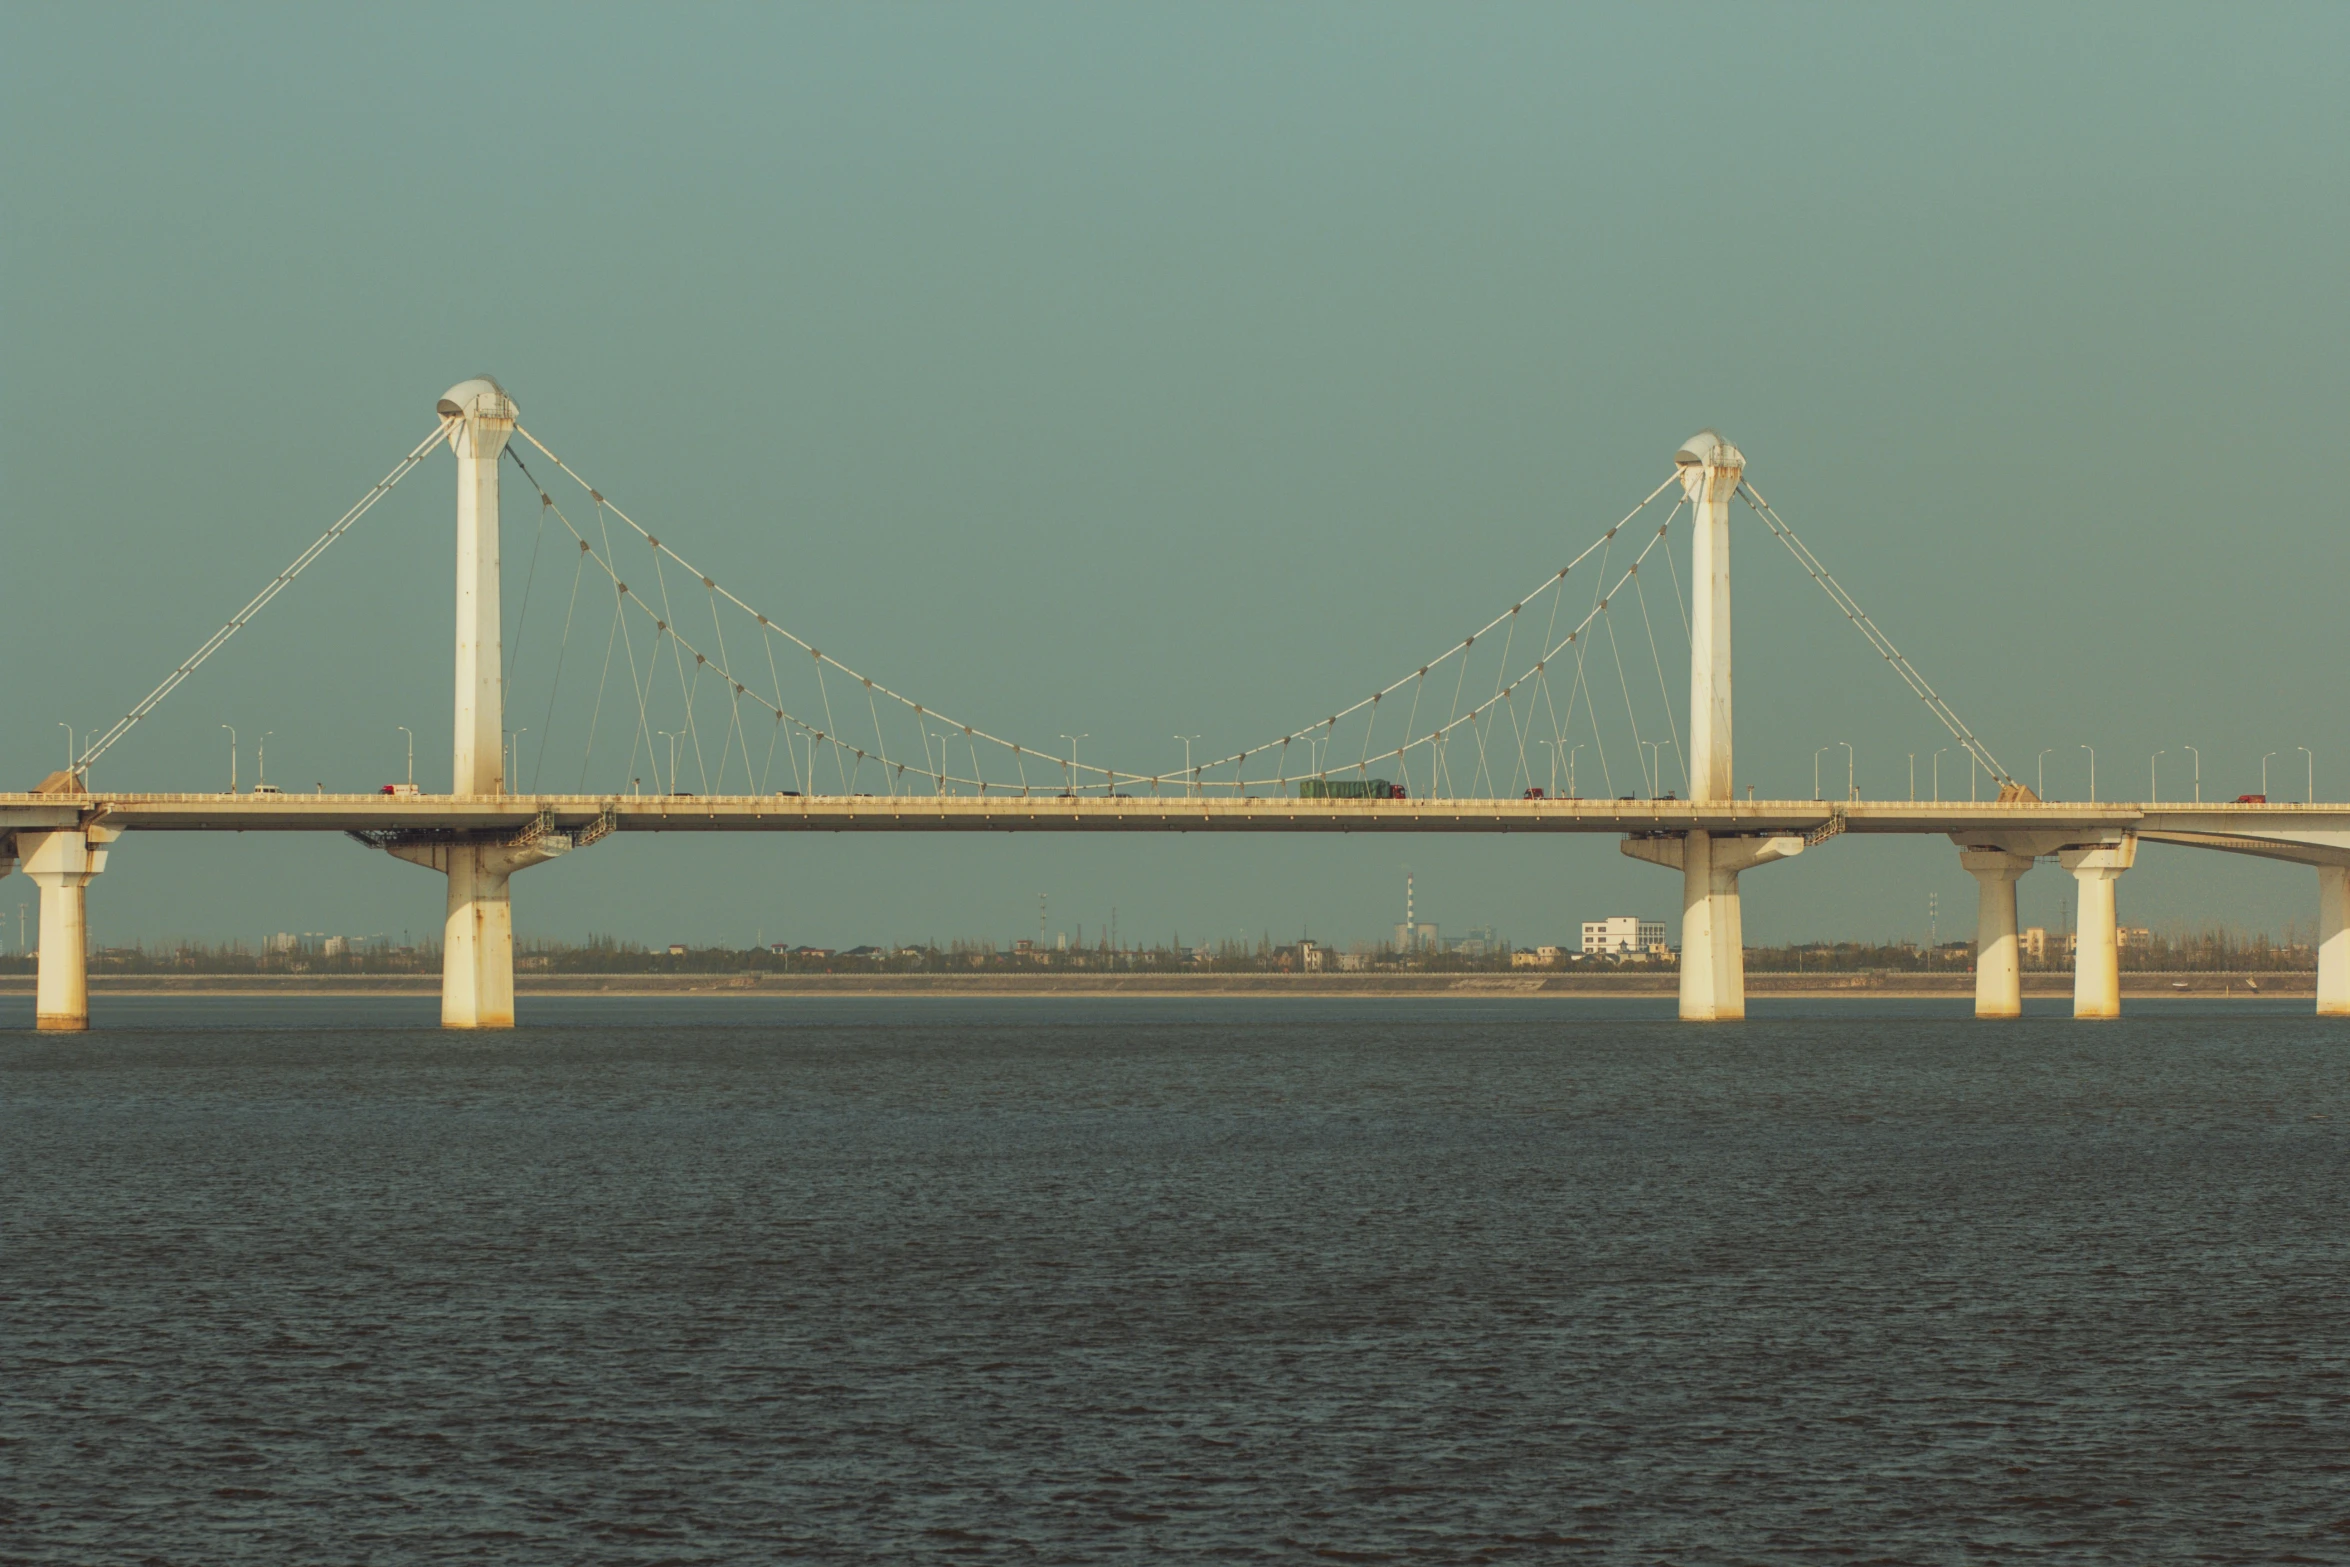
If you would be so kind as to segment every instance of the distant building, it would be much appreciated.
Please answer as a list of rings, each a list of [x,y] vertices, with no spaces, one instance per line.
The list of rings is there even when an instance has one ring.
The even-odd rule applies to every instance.
[[[1299,944],[1299,961],[1301,970],[1305,972],[1321,972],[1325,969],[1326,957],[1325,949],[1317,943],[1310,940],[1302,940]]]
[[[2074,955],[2077,947],[2077,935],[2069,932],[2053,935],[2042,927],[2031,927],[2018,932],[2019,951],[2024,958],[2036,962],[2048,962],[2053,955],[2069,958]]]
[[[1582,926],[1581,951],[1587,955],[1625,955],[1645,953],[1654,954],[1665,950],[1665,924],[1660,921],[1646,921],[1630,916],[1613,916],[1601,920],[1584,922]]]
[[[327,936],[322,939],[321,954],[326,957],[348,956],[350,949],[350,939],[343,936]]]
[[[1335,955],[1336,968],[1342,972],[1360,972],[1370,968],[1371,959],[1368,954],[1352,951]]]
[[[1437,925],[1433,922],[1417,923],[1406,922],[1395,926],[1394,947],[1400,952],[1408,954],[1441,950],[1441,944]]]
[[[292,954],[298,948],[298,938],[292,933],[280,932],[269,937],[264,944],[265,952],[272,955]]]
[[[1499,942],[1493,927],[1489,926],[1473,927],[1464,936],[1442,943],[1442,950],[1466,956],[1479,957],[1490,955],[1498,950]]]
[[[2153,938],[2151,930],[2146,927],[2119,927],[2116,932],[2117,946],[2123,949],[2135,947],[2142,949],[2150,945]]]
[[[689,950],[685,944],[673,943],[667,946],[666,950],[669,955],[676,956],[685,956]]]

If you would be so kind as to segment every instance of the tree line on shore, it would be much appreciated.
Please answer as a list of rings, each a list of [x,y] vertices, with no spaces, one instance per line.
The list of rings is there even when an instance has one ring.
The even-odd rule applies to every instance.
[[[1399,952],[1388,946],[1356,946],[1343,951],[1302,939],[1283,943],[1266,934],[1253,941],[1229,939],[1195,946],[1174,939],[1164,944],[1041,946],[1024,940],[1007,946],[979,940],[861,945],[838,950],[810,945],[652,946],[599,935],[580,943],[540,940],[517,941],[517,967],[524,971],[588,974],[729,973],[956,973],[1041,970],[1236,973],[1403,971],[1475,973],[1518,970],[1655,972],[1675,967],[1673,955],[1561,956],[1554,962],[1533,962],[1534,950],[1499,942],[1482,951]],[[225,975],[282,973],[401,974],[438,971],[442,957],[437,940],[397,946],[380,940],[286,937],[260,944],[184,942],[102,948],[89,959],[92,972]],[[2215,927],[2187,934],[2136,933],[2123,952],[2123,968],[2137,972],[2288,972],[2314,969],[2314,949],[2289,929],[2284,939]],[[1821,942],[1747,948],[1747,968],[1754,973],[1940,972],[1972,968],[1973,944]],[[2024,956],[2025,971],[2067,971],[2073,966],[2060,941],[2051,941],[2041,957]],[[0,955],[0,973],[31,972],[31,954]]]

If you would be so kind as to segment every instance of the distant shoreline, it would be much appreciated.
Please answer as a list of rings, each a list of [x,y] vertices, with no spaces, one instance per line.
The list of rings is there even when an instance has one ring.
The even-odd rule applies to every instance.
[[[888,997],[1367,998],[1513,999],[1524,998],[1662,999],[1677,993],[1677,974],[1504,974],[836,974],[516,975],[517,995],[544,997]],[[346,997],[438,994],[438,975],[91,975],[93,995],[140,996]],[[1953,999],[1972,996],[1974,975],[1749,973],[1748,997]],[[2314,973],[2123,974],[2122,993],[2131,999],[2252,999],[2314,996]],[[2025,996],[2057,999],[2073,993],[2070,973],[2024,975]],[[0,976],[0,995],[31,995],[33,976]]]

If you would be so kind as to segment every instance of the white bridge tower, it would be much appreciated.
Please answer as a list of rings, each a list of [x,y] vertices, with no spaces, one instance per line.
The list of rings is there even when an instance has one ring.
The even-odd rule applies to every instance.
[[[1743,478],[1743,455],[1710,428],[1686,441],[1674,457],[1693,522],[1688,772],[1691,802],[1720,805],[1729,818],[1734,800],[1729,504]],[[1679,1016],[1692,1021],[1736,1020],[1745,1017],[1739,875],[1747,869],[1802,852],[1804,839],[1787,833],[1745,837],[1703,826],[1676,837],[1630,838],[1621,845],[1625,854],[1682,871],[1683,876]]]
[[[453,386],[438,402],[438,412],[453,423],[449,437],[457,468],[455,676],[452,793],[460,797],[506,796],[500,584],[499,484],[501,460],[518,419],[518,407],[495,380],[481,376]],[[552,858],[572,846],[567,835],[536,830],[522,835],[454,833],[386,844],[392,855],[442,872],[448,877],[441,1023],[448,1028],[509,1028],[514,1025],[513,946],[509,879],[514,871]]]

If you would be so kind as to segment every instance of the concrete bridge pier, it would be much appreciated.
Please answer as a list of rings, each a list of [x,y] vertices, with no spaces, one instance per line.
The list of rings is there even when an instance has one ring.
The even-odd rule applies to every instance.
[[[391,855],[445,874],[448,884],[446,911],[441,1023],[445,1028],[510,1028],[515,1025],[513,944],[509,882],[514,871],[552,859],[572,846],[568,835],[550,834],[528,843],[461,841],[387,844]]]
[[[40,888],[40,936],[36,988],[36,1025],[42,1031],[86,1031],[89,1019],[86,968],[88,938],[86,892],[89,881],[104,870],[110,845],[120,832],[99,825],[17,834],[25,872]]]
[[[2075,1018],[2103,1019],[2119,1017],[2119,957],[2115,882],[2134,862],[2136,837],[2127,835],[2114,844],[2064,849],[2059,854],[2060,864],[2074,875],[2078,884],[2077,939],[2075,957]]]
[[[2020,960],[2017,925],[2017,881],[2034,865],[2033,857],[1996,848],[1962,847],[1961,865],[1976,878],[1979,887],[1975,1011],[1977,1018],[2013,1018],[2021,1016]]]
[[[1742,871],[1803,852],[1801,836],[1725,837],[1694,830],[1685,836],[1626,839],[1620,846],[1625,855],[1683,872],[1679,1014],[1684,1021],[1732,1021],[1745,1017],[1742,918],[1738,880]]]
[[[2319,881],[2317,1014],[2321,1016],[2350,1016],[2350,865],[2321,863],[2316,867]]]

